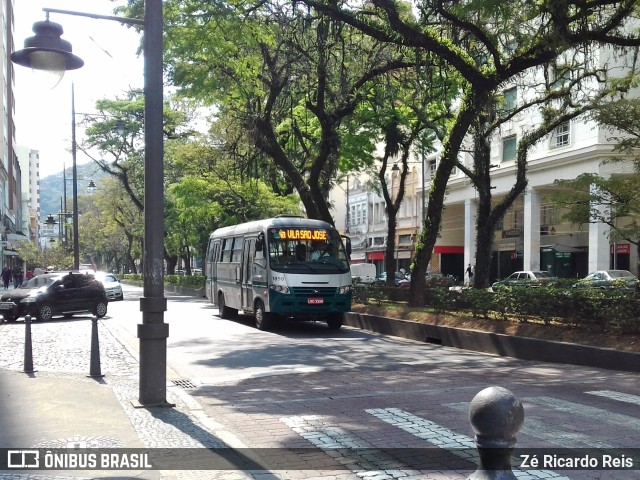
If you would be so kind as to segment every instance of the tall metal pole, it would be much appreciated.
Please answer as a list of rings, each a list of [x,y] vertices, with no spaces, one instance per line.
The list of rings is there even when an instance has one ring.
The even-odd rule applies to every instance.
[[[71,111],[72,115],[72,183],[73,205],[73,255],[74,261],[73,268],[78,271],[79,268],[79,243],[78,220],[78,203],[77,180],[77,167],[76,158],[77,154],[76,141],[75,103],[74,85],[72,81],[71,90],[71,99],[72,107]],[[66,211],[65,213],[65,225],[66,223]]]
[[[169,333],[168,324],[164,324],[164,312],[167,304],[164,295],[164,211],[163,129],[163,24],[162,0],[145,0],[144,35],[143,43],[145,80],[144,84],[145,138],[144,236],[143,277],[143,297],[139,300],[142,313],[142,324],[138,324],[138,337],[140,341],[140,370],[139,401],[142,406],[166,405],[166,346]]]
[[[60,212],[65,212],[64,223],[64,235],[65,245],[68,249],[67,226],[66,222],[67,204],[67,189],[66,166],[63,160],[63,195],[64,201],[62,205],[61,203],[61,208]],[[60,227],[62,229],[62,221]]]

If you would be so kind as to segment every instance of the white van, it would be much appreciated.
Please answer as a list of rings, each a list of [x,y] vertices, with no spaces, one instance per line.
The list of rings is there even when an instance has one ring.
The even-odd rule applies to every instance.
[[[356,264],[351,264],[350,266],[352,281],[355,284],[359,283],[370,284],[374,283],[376,279],[376,265],[369,263],[358,263]]]

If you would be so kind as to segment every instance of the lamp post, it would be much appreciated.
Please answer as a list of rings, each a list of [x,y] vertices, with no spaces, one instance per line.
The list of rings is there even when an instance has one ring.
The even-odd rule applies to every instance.
[[[75,110],[75,94],[74,85],[72,81],[71,91],[72,119],[72,191],[73,213],[73,256],[74,260],[73,266],[74,270],[79,270],[79,237],[78,224],[77,173],[77,156],[76,133]]]
[[[70,43],[60,38],[63,31],[61,26],[47,20],[50,12],[116,21],[125,24],[142,26],[144,30],[143,49],[144,54],[145,130],[144,134],[145,154],[144,232],[143,273],[143,297],[139,300],[143,323],[138,325],[138,337],[140,341],[139,406],[166,406],[166,347],[169,330],[163,318],[167,303],[164,294],[164,256],[163,179],[164,175],[163,162],[163,23],[162,0],[145,0],[144,20],[100,15],[87,13],[45,8],[47,21],[34,23],[33,30],[36,35],[25,40],[25,49],[11,53],[12,62],[36,69],[53,70],[52,63],[62,70],[78,69],[85,63],[73,54]]]

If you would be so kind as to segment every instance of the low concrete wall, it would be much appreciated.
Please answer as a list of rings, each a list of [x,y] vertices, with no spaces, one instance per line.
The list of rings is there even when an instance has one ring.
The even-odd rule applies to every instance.
[[[640,354],[562,342],[558,342],[450,327],[425,324],[405,320],[374,316],[360,313],[351,312],[345,315],[345,325],[370,331],[429,343],[527,360],[544,361],[548,362],[570,364],[624,371],[640,372]]]

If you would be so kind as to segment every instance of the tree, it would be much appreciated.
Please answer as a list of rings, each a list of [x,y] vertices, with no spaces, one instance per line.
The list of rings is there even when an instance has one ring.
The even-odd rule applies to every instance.
[[[69,251],[58,244],[51,248],[44,249],[33,243],[26,241],[21,241],[16,243],[15,248],[21,258],[25,261],[28,266],[38,266],[44,268],[52,267],[57,270],[72,268],[73,264],[73,258]]]
[[[296,4],[284,5],[280,2],[248,2],[222,5],[209,2],[191,4],[174,0],[164,3],[167,25],[166,59],[171,80],[181,88],[181,94],[205,100],[216,107],[221,118],[235,122],[234,134],[243,133],[258,153],[237,160],[260,161],[268,160],[266,178],[273,179],[276,171],[290,188],[284,188],[283,193],[297,192],[309,217],[333,222],[327,198],[340,169],[371,163],[375,142],[349,120],[379,75],[415,66],[402,49],[370,39],[359,32],[322,14],[314,14]],[[140,7],[140,2],[133,2],[127,11],[132,16]]]
[[[79,214],[79,229],[80,251],[86,260],[96,264],[100,269],[121,271],[132,269],[130,265],[133,261],[131,259],[125,270],[125,261],[127,257],[132,258],[132,252],[128,250],[128,246],[126,240],[128,232],[137,228],[141,230],[141,226],[126,225],[122,226],[117,223],[121,219],[117,209],[130,201],[124,193],[116,179],[108,177],[100,182],[100,188],[90,195],[82,195],[78,197]],[[141,232],[137,235],[141,241]]]
[[[106,263],[111,265],[119,271],[137,273],[138,260],[142,258],[143,226],[142,213],[133,202],[128,194],[122,188],[120,183],[114,178],[109,178],[101,182],[100,189],[90,198],[96,207],[96,219],[100,225],[94,225],[102,233],[94,245],[95,255],[103,257]],[[95,231],[91,230],[85,234],[95,237]],[[80,234],[84,237],[82,228],[85,224],[82,220]]]
[[[274,216],[280,214],[299,214],[299,198],[294,195],[284,197],[274,194],[268,186],[261,180],[244,181],[233,175],[232,170],[219,166],[215,172],[202,176],[186,176],[170,187],[169,195],[174,206],[175,223],[182,227],[168,234],[176,244],[195,247],[197,255],[201,258],[205,257],[209,236],[216,228]]]
[[[83,123],[87,127],[85,140],[79,147],[105,172],[118,179],[122,188],[138,211],[141,219],[144,208],[144,99],[142,91],[130,90],[123,99],[101,99],[96,104],[97,114],[84,117]],[[164,122],[164,140],[167,146],[187,141],[196,134],[188,126],[192,113],[188,104],[169,99],[165,103],[163,110]],[[134,259],[130,256],[134,250],[134,244],[140,240],[132,231],[126,229],[129,245],[127,249],[128,270],[136,270]],[[165,249],[165,259],[169,266],[176,264],[177,257]],[[166,178],[171,178],[172,174],[171,168],[172,164],[165,155]],[[100,155],[97,159],[91,150],[96,148]],[[129,213],[120,212],[131,219]]]
[[[470,128],[479,121],[492,99],[507,82],[520,77],[534,69],[549,65],[566,51],[593,44],[619,47],[640,45],[640,40],[635,33],[624,30],[629,20],[637,14],[637,4],[632,0],[596,2],[542,0],[537,2],[502,2],[476,0],[458,1],[426,0],[418,4],[419,18],[415,21],[406,17],[406,6],[393,0],[376,0],[365,4],[359,9],[350,4],[304,0],[306,4],[365,33],[378,41],[418,49],[437,55],[458,72],[465,82],[461,86],[459,107],[443,138],[442,153],[429,196],[428,206],[416,253],[414,275],[421,279],[426,271],[439,231],[448,181],[452,170],[459,163],[458,158]],[[421,283],[411,283],[411,305],[423,305],[425,293]],[[526,175],[523,180],[516,183],[508,194],[518,196],[526,187]]]

